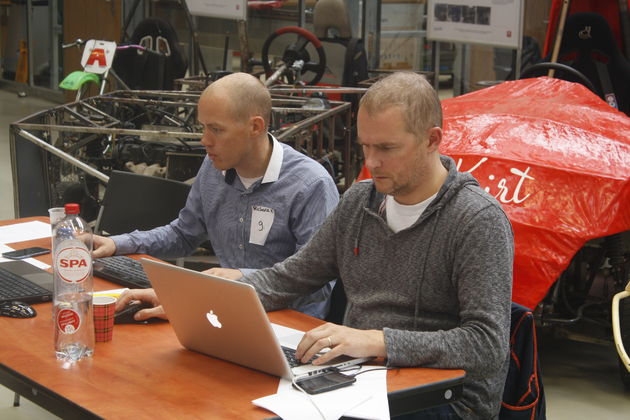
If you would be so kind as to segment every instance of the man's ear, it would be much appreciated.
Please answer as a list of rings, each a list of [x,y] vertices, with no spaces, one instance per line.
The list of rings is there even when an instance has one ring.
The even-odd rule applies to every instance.
[[[437,151],[441,142],[442,138],[442,129],[438,127],[434,127],[428,130],[428,147],[429,151],[434,152],[432,151]]]
[[[253,116],[250,120],[252,135],[255,137],[259,136],[262,134],[266,133],[267,129],[266,124],[264,120],[261,116]]]

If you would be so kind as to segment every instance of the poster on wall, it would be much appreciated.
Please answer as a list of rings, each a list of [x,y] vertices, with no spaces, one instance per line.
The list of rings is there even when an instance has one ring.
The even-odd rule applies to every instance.
[[[192,16],[204,16],[240,20],[246,20],[247,10],[247,0],[186,0],[187,6]]]
[[[516,49],[520,47],[522,36],[522,0],[429,0],[427,12],[427,39],[435,41],[471,43]]]

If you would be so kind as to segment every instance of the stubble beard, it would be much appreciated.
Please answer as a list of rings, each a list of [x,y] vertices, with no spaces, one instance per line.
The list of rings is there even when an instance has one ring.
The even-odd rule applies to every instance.
[[[395,198],[398,196],[403,196],[413,194],[421,185],[422,179],[425,178],[428,170],[426,165],[422,165],[422,160],[419,156],[413,163],[408,172],[409,175],[403,180],[395,180],[389,177],[388,180],[389,186],[385,188],[379,188],[375,182],[376,190],[381,193],[389,195]]]

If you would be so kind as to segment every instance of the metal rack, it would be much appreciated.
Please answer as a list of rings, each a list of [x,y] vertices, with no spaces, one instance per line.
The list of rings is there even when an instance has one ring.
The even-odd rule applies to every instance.
[[[161,91],[118,91],[55,107],[36,113],[10,125],[10,142],[14,189],[14,207],[17,218],[45,214],[48,208],[62,204],[70,195],[86,201],[86,219],[92,220],[102,197],[102,186],[107,183],[109,173],[115,169],[130,170],[142,165],[155,167],[157,173],[168,178],[184,180],[194,176],[205,155],[205,149],[200,145],[201,127],[197,124],[196,107],[201,92]],[[273,116],[270,131],[279,139],[323,164],[332,175],[341,192],[348,188],[360,167],[358,156],[353,152],[351,140],[351,104],[347,102],[273,94]]]

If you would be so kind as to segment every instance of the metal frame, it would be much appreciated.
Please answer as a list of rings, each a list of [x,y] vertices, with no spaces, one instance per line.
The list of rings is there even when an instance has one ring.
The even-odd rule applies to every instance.
[[[139,139],[143,145],[148,141],[174,144],[191,149],[200,146],[201,132],[196,123],[196,108],[200,92],[162,91],[117,91],[81,100],[76,102],[62,105],[37,113],[11,124],[10,129],[10,142],[14,189],[14,205],[16,217],[30,216],[34,211],[19,203],[33,195],[41,194],[39,203],[46,201],[50,207],[60,204],[54,193],[55,185],[70,172],[72,176],[95,178],[100,183],[107,183],[109,171],[114,167],[99,167],[89,160],[86,150],[90,144],[96,144],[104,149],[96,151],[104,160],[113,159],[112,155],[118,142],[125,138]],[[352,150],[351,136],[352,112],[350,102],[328,101],[330,108],[312,107],[307,97],[274,95],[272,100],[274,121],[283,125],[270,130],[278,140],[288,144],[322,163],[331,162],[338,187],[342,192],[349,187],[359,166],[358,156]],[[30,167],[41,159],[41,174],[37,174],[40,189],[49,189],[45,191],[34,192],[21,186],[30,182],[31,173],[23,170],[20,177],[18,169],[25,144],[29,142],[37,146],[39,156],[29,158]],[[159,109],[164,115],[162,125],[154,129],[128,128],[129,123],[120,117],[129,109],[140,109],[147,113]],[[282,93],[297,93],[291,89],[283,89]],[[133,120],[136,116],[132,115],[125,120]]]

